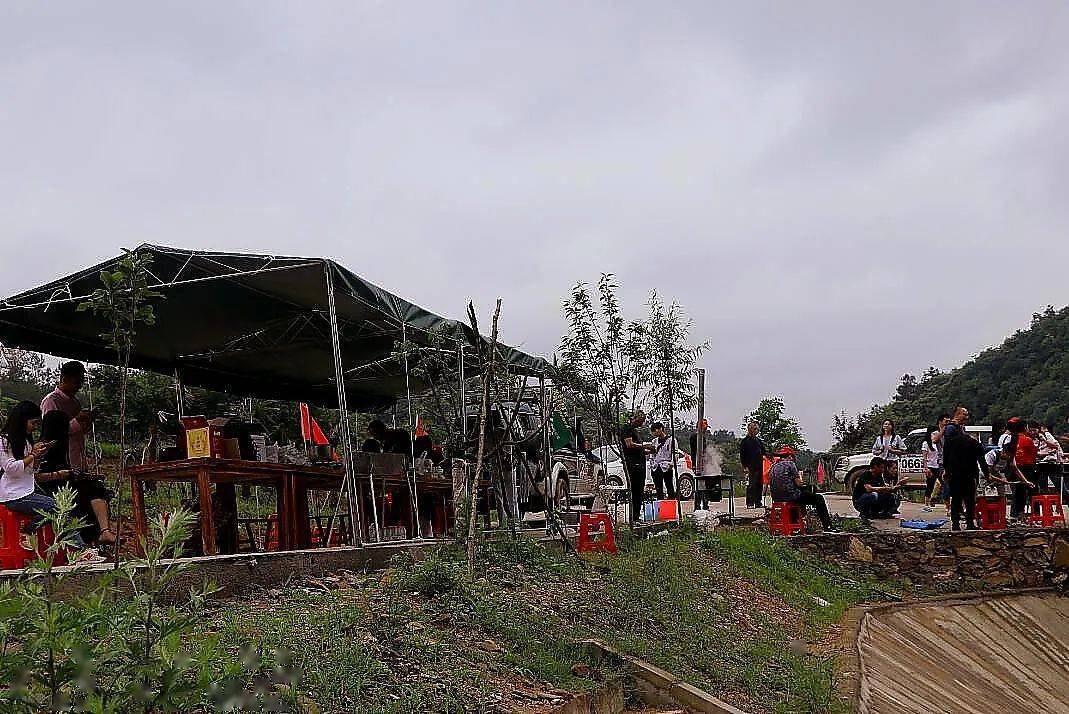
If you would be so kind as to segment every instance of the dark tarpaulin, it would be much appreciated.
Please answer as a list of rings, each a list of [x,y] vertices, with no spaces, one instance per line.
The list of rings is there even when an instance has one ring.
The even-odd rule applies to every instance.
[[[152,255],[151,284],[166,297],[153,301],[157,323],[140,327],[130,365],[171,375],[178,368],[185,383],[238,394],[337,405],[327,290],[327,271],[332,271],[349,408],[374,408],[391,403],[406,393],[404,366],[395,354],[404,328],[408,341],[422,347],[430,344],[430,333],[439,329],[462,337],[471,348],[481,339],[467,325],[437,316],[364,280],[330,260],[184,250],[144,244],[135,251]],[[99,273],[117,263],[119,257],[12,297],[0,303],[0,341],[5,345],[98,363],[115,363],[115,354],[99,337],[109,326],[90,312],[76,313],[77,306],[100,284]],[[536,375],[548,372],[551,366],[544,360],[504,346],[501,357],[518,373]],[[478,369],[471,349],[469,369]]]

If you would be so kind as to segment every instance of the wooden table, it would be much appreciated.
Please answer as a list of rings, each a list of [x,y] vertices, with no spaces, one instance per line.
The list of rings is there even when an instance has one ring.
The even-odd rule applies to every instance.
[[[339,491],[344,477],[341,467],[297,465],[210,458],[201,458],[134,466],[126,471],[130,475],[134,526],[139,540],[147,534],[147,518],[144,499],[144,483],[149,482],[188,482],[196,485],[198,493],[200,534],[204,555],[215,555],[218,551],[217,536],[221,535],[237,546],[237,520],[228,525],[228,533],[218,534],[213,515],[212,485],[223,510],[236,514],[236,485],[270,486],[276,491],[278,523],[278,549],[289,550],[310,547],[308,492],[316,490]],[[360,454],[354,455],[359,508],[363,524],[362,540],[366,541],[373,518],[370,514],[371,482],[375,485],[376,503],[384,518],[386,494],[405,502],[398,505],[397,512],[408,512],[408,534],[414,534],[416,530],[409,497],[403,457],[391,454]],[[421,477],[416,485],[422,503],[431,495],[435,498],[434,521],[443,524],[448,523],[452,484],[450,479]]]

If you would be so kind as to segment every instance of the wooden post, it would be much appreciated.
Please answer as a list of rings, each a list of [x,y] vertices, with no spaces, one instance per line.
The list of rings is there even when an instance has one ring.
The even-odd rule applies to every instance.
[[[705,438],[704,432],[701,428],[701,424],[705,417],[705,368],[696,369],[697,377],[697,428],[695,462],[694,466],[695,472],[695,501],[697,505],[697,492],[700,478],[704,475],[704,468]]]
[[[202,548],[204,555],[215,555],[217,552],[209,473],[207,465],[198,467],[197,480],[199,496]]]

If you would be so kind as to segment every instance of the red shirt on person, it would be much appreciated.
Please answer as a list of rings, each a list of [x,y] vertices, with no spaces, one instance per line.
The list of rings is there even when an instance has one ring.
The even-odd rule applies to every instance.
[[[1038,448],[1032,438],[1027,433],[1022,433],[1018,435],[1017,447],[1015,455],[1015,460],[1018,466],[1035,466],[1038,456]]]

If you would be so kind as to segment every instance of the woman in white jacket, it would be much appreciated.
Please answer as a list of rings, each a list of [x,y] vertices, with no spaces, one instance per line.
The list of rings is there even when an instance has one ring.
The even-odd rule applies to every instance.
[[[899,456],[906,454],[905,444],[901,436],[897,435],[893,420],[884,420],[882,427],[881,435],[877,436],[872,448],[872,455],[883,458],[887,463],[888,474],[892,482],[897,481]]]
[[[36,477],[38,463],[43,458],[51,444],[47,442],[34,443],[33,433],[41,424],[41,412],[39,406],[30,401],[22,401],[11,410],[0,434],[0,504],[12,511],[33,516],[23,535],[22,546],[28,550],[33,550],[28,539],[40,526],[48,514],[55,514],[57,510],[56,500],[38,489]],[[71,536],[72,545],[85,552],[85,560],[102,560],[87,550],[84,542],[75,531]]]

